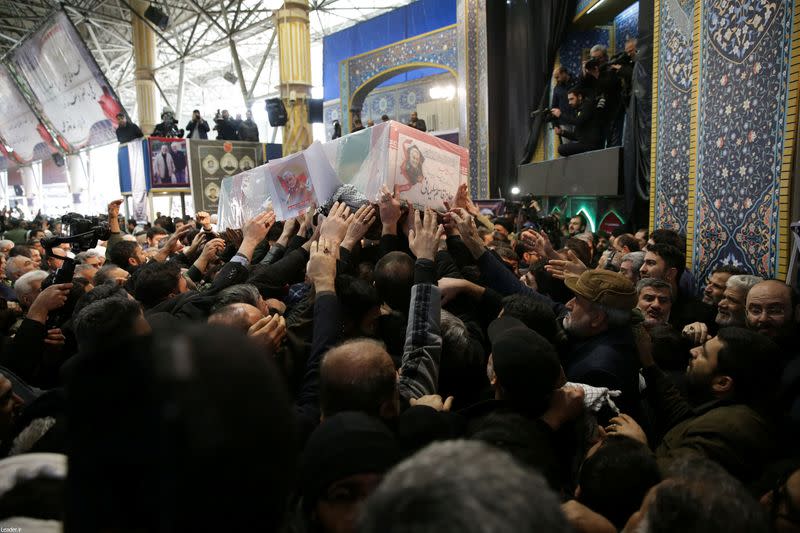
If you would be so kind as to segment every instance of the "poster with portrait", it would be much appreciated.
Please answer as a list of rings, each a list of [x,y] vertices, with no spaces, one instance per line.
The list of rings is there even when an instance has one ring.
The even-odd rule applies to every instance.
[[[262,143],[238,141],[224,141],[188,139],[187,143],[191,189],[196,211],[205,211],[213,214],[218,213],[220,198],[220,187],[223,179],[257,167],[263,164],[263,148]]]
[[[105,144],[116,140],[114,128],[117,124],[116,114],[124,111],[119,99],[80,36],[64,11],[58,11],[44,25],[25,40],[13,51],[10,58],[15,68],[30,89],[38,109],[56,132],[58,143],[66,150],[71,151],[85,147]]]
[[[268,178],[268,188],[273,199],[273,207],[275,211],[277,220],[287,220],[305,212],[316,200],[314,189],[304,152],[300,152],[274,161],[267,164]]]
[[[265,166],[261,166],[222,179],[219,201],[218,220],[219,230],[242,228],[246,221],[265,211],[272,210],[270,194],[267,186],[269,174]]]
[[[326,204],[341,184],[334,170],[331,166],[320,143],[315,142],[304,151],[267,163],[266,168],[268,176],[267,185],[277,220],[287,220],[305,212],[312,205],[321,205]]]
[[[148,138],[148,149],[150,172],[150,190],[154,192],[188,192],[190,189],[188,172],[187,143],[186,139],[152,137]]]
[[[445,209],[444,202],[450,202],[455,195],[459,185],[467,180],[468,172],[468,151],[464,148],[402,124],[392,122],[389,140],[389,173],[388,182],[398,197],[419,209],[429,207],[440,211]]]

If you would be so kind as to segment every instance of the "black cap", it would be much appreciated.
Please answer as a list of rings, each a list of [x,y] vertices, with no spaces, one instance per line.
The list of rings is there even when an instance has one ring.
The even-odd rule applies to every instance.
[[[552,344],[539,334],[528,328],[518,319],[511,317],[500,317],[492,322],[488,330],[492,348],[493,368],[506,399],[519,408],[541,414],[546,407],[553,390],[557,388],[561,372],[561,364],[555,349]]]

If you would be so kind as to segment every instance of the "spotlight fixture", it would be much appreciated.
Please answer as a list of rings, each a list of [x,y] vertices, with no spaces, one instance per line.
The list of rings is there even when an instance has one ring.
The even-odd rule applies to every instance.
[[[232,84],[236,84],[238,80],[238,77],[230,71],[223,73],[223,78],[227,81]]]
[[[513,186],[511,189],[511,194],[514,195],[518,195],[520,192],[520,188],[517,186]]]

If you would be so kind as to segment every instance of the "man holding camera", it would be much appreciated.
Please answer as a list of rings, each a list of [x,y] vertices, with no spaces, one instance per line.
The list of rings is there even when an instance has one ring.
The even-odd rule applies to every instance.
[[[169,138],[182,138],[184,134],[184,130],[178,128],[177,124],[177,120],[175,120],[173,111],[167,107],[164,107],[161,116],[162,122],[156,125],[151,136]]]
[[[208,133],[210,128],[207,122],[201,116],[199,110],[195,109],[193,112],[192,119],[186,126],[187,138],[196,139],[208,139]]]
[[[554,107],[550,112],[562,123],[574,126],[574,131],[568,131],[559,127],[554,128],[555,133],[574,140],[575,142],[560,145],[558,151],[561,156],[568,156],[603,148],[603,128],[600,114],[594,99],[586,96],[583,89],[575,87],[568,91],[568,101],[571,108],[575,110],[573,117],[562,113],[560,109]]]
[[[222,110],[221,115],[218,110],[214,120],[216,124],[214,130],[218,132],[217,136],[217,140],[239,140],[235,123],[230,116],[228,110]]]

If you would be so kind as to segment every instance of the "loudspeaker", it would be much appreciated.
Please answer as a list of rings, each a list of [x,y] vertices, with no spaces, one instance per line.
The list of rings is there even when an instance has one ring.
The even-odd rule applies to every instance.
[[[268,118],[270,126],[275,127],[287,125],[288,116],[284,104],[280,98],[272,98],[266,100],[266,109],[268,113]]]
[[[65,163],[64,156],[60,153],[56,153],[52,154],[53,163],[58,167],[63,167]]]
[[[308,99],[308,123],[323,123],[323,99]]]
[[[162,11],[157,7],[156,7],[151,4],[144,12],[144,17],[158,27],[163,31],[167,29],[169,21],[169,17]]]

